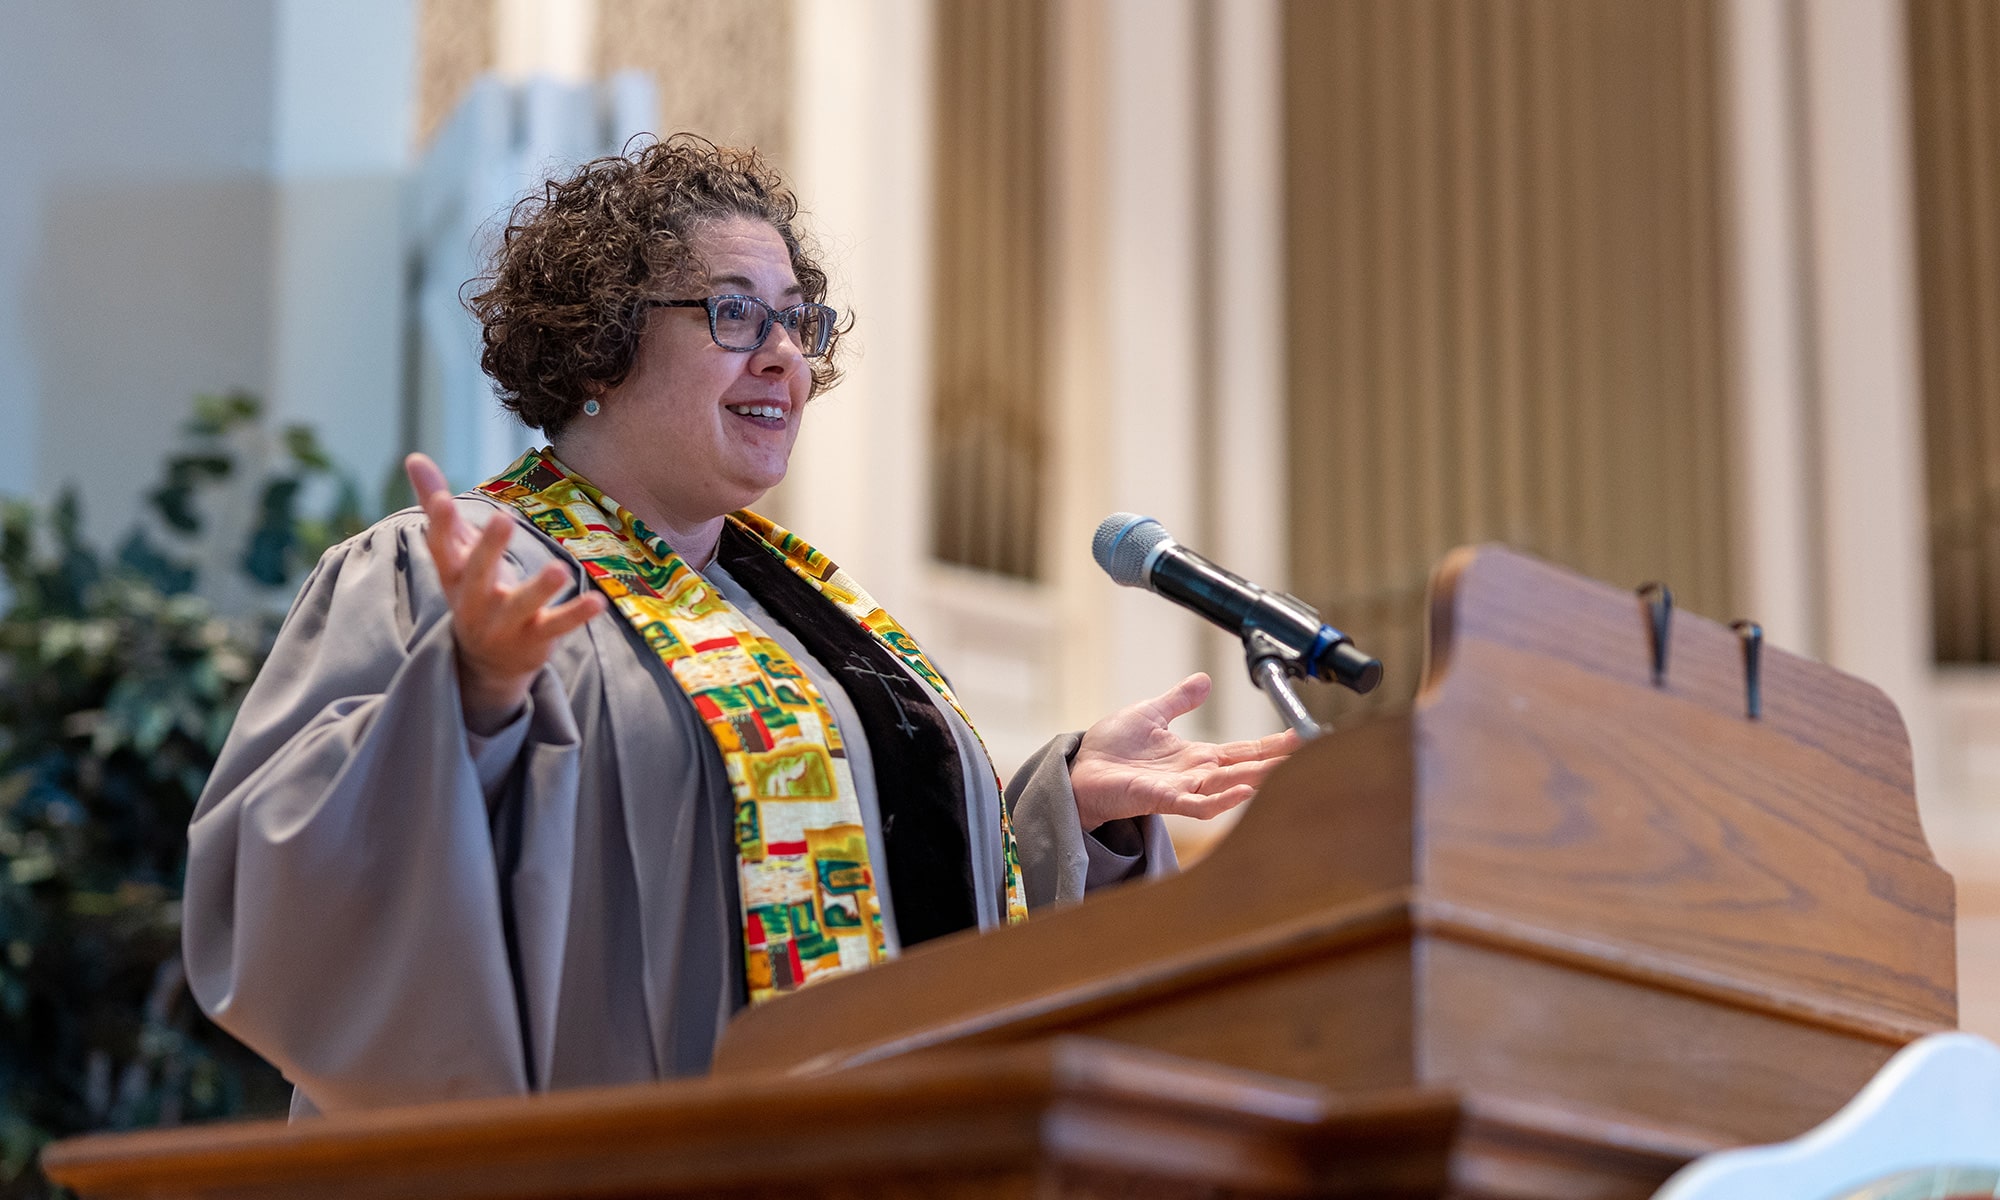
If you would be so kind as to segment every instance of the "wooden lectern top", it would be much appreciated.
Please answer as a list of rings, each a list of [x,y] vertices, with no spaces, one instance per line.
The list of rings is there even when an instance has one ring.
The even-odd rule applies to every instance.
[[[1321,738],[1273,774],[1235,831],[1204,861],[1177,877],[1128,886],[1015,928],[928,944],[897,962],[744,1012],[724,1037],[715,1070],[825,1070],[932,1047],[1081,1032],[1346,1088],[1448,1085],[1647,1131],[1660,1146],[1789,1137],[1834,1111],[1904,1041],[1955,1024],[1954,885],[1932,859],[1917,818],[1908,743],[1895,708],[1874,686],[1772,647],[1762,651],[1762,716],[1747,716],[1742,644],[1730,628],[1685,612],[1672,621],[1664,677],[1654,682],[1648,608],[1640,598],[1507,549],[1455,551],[1433,580],[1430,659],[1414,711]]]
[[[1732,629],[1683,613],[1671,625],[1667,671],[1657,685],[1652,678],[1649,622],[1633,594],[1572,576],[1512,551],[1458,551],[1443,564],[1433,585],[1431,659],[1416,714],[1421,883],[1426,894],[1500,921],[1516,922],[1805,1005],[1914,1028],[1956,1025],[1954,888],[1934,861],[1918,820],[1908,739],[1897,710],[1879,688],[1815,662],[1768,647],[1761,655],[1761,713],[1747,718],[1744,648]]]

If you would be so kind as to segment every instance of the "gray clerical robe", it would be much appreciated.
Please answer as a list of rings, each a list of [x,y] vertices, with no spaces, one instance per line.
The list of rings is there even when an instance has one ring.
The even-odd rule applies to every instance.
[[[744,1002],[729,789],[719,754],[687,697],[622,616],[608,612],[561,641],[532,685],[527,711],[493,738],[469,737],[460,710],[448,609],[424,540],[421,512],[399,513],[328,552],[307,582],[228,739],[192,822],[183,929],[193,994],[218,1022],[281,1068],[299,1090],[295,1111],[336,1110],[703,1073],[725,1022]],[[1019,770],[1007,791],[1031,906],[1078,899],[1088,887],[1173,867],[1172,849],[1157,818],[1081,832],[1066,769],[1078,739],[1073,734],[1047,745]],[[567,595],[588,584],[579,567],[540,532],[517,520],[506,560],[524,576],[555,560],[574,572]],[[998,826],[991,785],[968,792],[975,821]],[[477,526],[502,514],[483,498],[459,497],[460,515]]]

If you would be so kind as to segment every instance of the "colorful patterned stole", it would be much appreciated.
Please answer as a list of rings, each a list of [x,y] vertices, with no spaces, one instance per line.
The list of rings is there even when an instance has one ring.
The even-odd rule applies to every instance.
[[[478,490],[517,511],[571,554],[662,661],[694,705],[719,749],[732,787],[746,975],[752,1004],[812,982],[864,967],[885,957],[880,905],[854,781],[833,714],[820,692],[781,646],[767,637],[639,520],[544,451],[531,451]],[[746,510],[728,517],[836,609],[850,618],[964,718],[955,696],[910,635],[843,571],[797,536]],[[1000,817],[1008,921],[1027,917],[1017,848],[1003,802]]]

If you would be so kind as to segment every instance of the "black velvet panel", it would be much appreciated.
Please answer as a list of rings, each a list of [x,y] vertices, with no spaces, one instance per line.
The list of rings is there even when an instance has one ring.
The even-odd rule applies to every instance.
[[[798,637],[827,670],[836,673],[864,726],[876,783],[891,900],[900,941],[906,947],[977,925],[976,895],[971,868],[963,774],[955,741],[932,689],[913,677],[871,634],[800,579],[766,544],[734,525],[727,524],[718,550],[719,561],[751,595]]]

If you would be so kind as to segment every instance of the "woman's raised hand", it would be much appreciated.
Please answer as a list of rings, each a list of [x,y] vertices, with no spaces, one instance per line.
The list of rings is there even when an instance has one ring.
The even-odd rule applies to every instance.
[[[606,599],[593,588],[553,608],[547,604],[573,576],[557,563],[546,564],[536,575],[514,583],[501,579],[500,563],[515,524],[508,513],[498,512],[478,530],[459,516],[442,471],[426,456],[416,452],[405,459],[406,472],[427,518],[426,540],[452,613],[458,676],[466,725],[473,733],[490,734],[505,726],[521,709],[533,680],[557,640],[605,610]]]
[[[1156,813],[1211,818],[1252,798],[1265,775],[1300,745],[1297,736],[1289,731],[1257,739],[1223,744],[1189,742],[1168,728],[1172,721],[1198,707],[1211,691],[1209,676],[1197,672],[1160,696],[1116,712],[1088,728],[1071,763],[1070,777],[1083,827],[1087,832],[1113,819]]]

